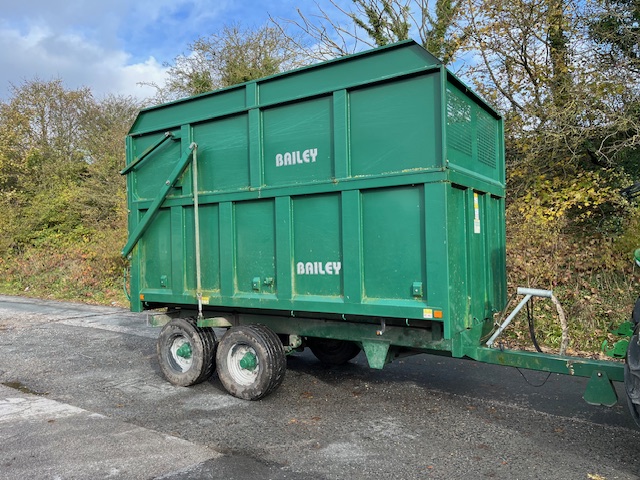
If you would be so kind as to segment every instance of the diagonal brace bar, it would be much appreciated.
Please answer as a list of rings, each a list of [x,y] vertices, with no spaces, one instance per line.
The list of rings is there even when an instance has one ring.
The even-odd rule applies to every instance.
[[[494,333],[486,343],[486,347],[491,347],[497,338],[510,323],[517,314],[533,296],[553,298],[553,292],[546,290],[523,288],[518,287],[517,292],[520,295],[526,295],[511,313]]]
[[[167,140],[175,136],[170,132],[166,132],[162,138],[156,143],[147,148],[141,155],[130,164],[120,171],[120,174],[123,175],[127,174],[131,171],[138,165],[150,154],[163,144]]]
[[[526,294],[524,298],[520,302],[517,306],[505,320],[493,334],[490,338],[486,343],[487,347],[491,347],[497,338],[502,332],[511,322],[519,312],[532,297],[532,294]]]
[[[154,217],[171,189],[182,174],[186,168],[192,156],[193,151],[196,146],[193,142],[183,153],[179,161],[160,190],[158,195],[154,200],[147,211],[130,236],[128,241],[121,253],[122,257],[127,257],[131,252],[148,227],[151,221]]]

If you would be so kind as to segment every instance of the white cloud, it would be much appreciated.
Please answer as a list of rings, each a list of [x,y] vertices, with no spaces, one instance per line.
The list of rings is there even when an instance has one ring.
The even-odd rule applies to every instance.
[[[27,2],[11,2],[4,7],[0,28],[0,101],[10,97],[10,84],[19,85],[22,81],[37,78],[44,80],[60,78],[67,88],[89,87],[97,97],[108,93],[130,95],[143,99],[155,94],[154,88],[139,86],[141,82],[162,84],[166,73],[162,63],[171,60],[185,49],[187,43],[199,35],[202,25],[210,25],[229,0],[140,0],[132,4],[129,0],[111,0],[107,2],[91,2],[72,0],[63,3],[47,0],[31,0]]]
[[[116,0],[101,2],[89,2],[85,0],[68,0],[64,2],[53,2],[49,0],[30,0],[24,1],[4,2],[0,24],[0,102],[10,97],[10,85],[37,78],[42,80],[61,79],[67,88],[89,87],[97,97],[109,94],[132,95],[141,99],[155,95],[154,88],[139,86],[140,82],[163,84],[166,73],[163,64],[188,51],[187,45],[197,38],[218,31],[224,23],[239,22],[250,27],[262,24],[268,20],[267,11],[277,17],[295,16],[295,0],[273,0],[264,5],[252,0]]]
[[[4,66],[0,71],[0,98],[8,97],[10,84],[19,85],[22,81],[37,78],[44,80],[60,78],[68,88],[89,87],[96,96],[102,96],[108,93],[130,95],[140,98],[150,97],[154,92],[152,88],[139,86],[139,82],[151,82],[162,83],[166,70],[155,58],[149,56],[144,62],[130,63],[131,55],[121,50],[109,49],[97,44],[89,42],[76,33],[56,33],[46,27],[34,26],[23,32],[5,26],[0,31],[0,64]]]

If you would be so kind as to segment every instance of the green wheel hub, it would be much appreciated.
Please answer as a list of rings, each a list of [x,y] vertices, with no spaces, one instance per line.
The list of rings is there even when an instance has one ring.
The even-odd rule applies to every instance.
[[[253,352],[249,351],[240,359],[239,364],[242,369],[248,370],[252,371],[256,369],[258,363],[256,355]]]
[[[186,359],[190,359],[192,356],[192,348],[190,343],[185,343],[179,347],[176,351],[176,355],[182,358]]]

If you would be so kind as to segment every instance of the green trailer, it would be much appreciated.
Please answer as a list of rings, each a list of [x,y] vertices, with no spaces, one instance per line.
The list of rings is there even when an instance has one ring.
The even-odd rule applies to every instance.
[[[342,364],[363,350],[371,368],[381,368],[398,355],[432,353],[520,367],[591,377],[589,398],[595,403],[611,403],[611,380],[623,381],[623,364],[504,350],[488,341],[507,302],[505,236],[505,176],[502,116],[414,41],[407,41],[143,110],[126,139],[129,237],[122,254],[130,259],[131,309],[136,311],[164,309],[152,317],[163,326],[158,342],[159,361],[166,378],[176,385],[189,385],[205,380],[215,369],[224,387],[235,396],[254,400],[264,397],[282,382],[286,365],[285,355],[308,347],[323,363]],[[228,329],[218,341],[213,328]]]

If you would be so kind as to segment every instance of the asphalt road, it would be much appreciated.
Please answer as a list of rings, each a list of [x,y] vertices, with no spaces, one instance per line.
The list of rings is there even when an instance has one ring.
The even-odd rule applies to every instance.
[[[379,371],[369,369],[362,354],[345,367],[325,368],[308,352],[288,357],[288,370],[283,385],[272,395],[256,403],[239,400],[226,394],[216,377],[190,389],[175,387],[163,380],[154,352],[158,330],[145,325],[145,316],[121,309],[0,296],[0,479],[8,479],[282,479],[607,479],[640,479],[639,431],[628,413],[624,397],[612,408],[590,406],[581,401],[586,379],[544,374],[425,355],[400,360]]]

